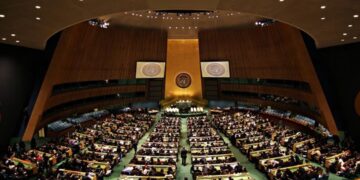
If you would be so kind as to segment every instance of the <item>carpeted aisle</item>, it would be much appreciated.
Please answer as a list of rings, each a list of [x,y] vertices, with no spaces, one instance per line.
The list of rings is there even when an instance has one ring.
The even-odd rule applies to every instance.
[[[187,132],[188,134],[187,122],[187,118],[182,118],[181,121],[181,127],[180,132],[181,130],[179,153],[177,165],[176,179],[179,180],[184,180],[184,178],[188,178],[186,179],[191,180],[193,179],[191,173],[190,168],[191,170],[191,160],[190,145],[188,141],[188,137]],[[185,147],[188,152],[187,159],[186,163],[187,162],[186,166],[183,166],[181,162],[180,152],[182,147]]]

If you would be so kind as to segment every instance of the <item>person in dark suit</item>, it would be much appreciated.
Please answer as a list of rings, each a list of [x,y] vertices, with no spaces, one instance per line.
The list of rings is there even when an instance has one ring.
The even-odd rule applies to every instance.
[[[181,151],[182,165],[185,166],[186,164],[187,153],[188,153],[186,149],[185,148],[184,146]]]
[[[137,144],[138,146],[137,142],[134,142],[133,145],[134,151],[136,154],[137,150]]]

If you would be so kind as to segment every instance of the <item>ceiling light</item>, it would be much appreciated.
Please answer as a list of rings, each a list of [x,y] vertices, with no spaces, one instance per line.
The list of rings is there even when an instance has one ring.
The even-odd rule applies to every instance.
[[[2,38],[3,41],[7,40],[5,39],[7,38]]]
[[[354,36],[353,38],[354,40],[358,38],[359,37]]]
[[[20,41],[18,40],[14,41],[17,43],[20,43]]]
[[[279,0],[279,2],[284,2],[284,0]]]
[[[344,40],[346,39],[341,39],[342,42],[346,41]]]
[[[92,26],[98,26],[98,27],[106,29],[107,28],[110,26],[110,23],[105,20],[99,19],[92,19],[87,22]]]
[[[349,28],[353,26],[354,25],[350,24],[348,26]]]
[[[323,22],[326,18],[327,17],[321,17],[321,19]]]
[[[0,18],[5,18],[5,15],[4,14],[0,14]]]
[[[354,14],[353,16],[354,18],[358,18],[360,16],[358,14]]]
[[[11,34],[12,37],[15,37],[17,35],[15,34]]]
[[[42,19],[39,17],[34,18],[39,21],[40,20]]]
[[[347,36],[347,33],[344,33],[341,35],[346,36]]]
[[[321,9],[325,9],[326,7],[327,6],[324,5],[320,6]]]
[[[34,7],[37,9],[41,9],[41,6],[37,5]]]

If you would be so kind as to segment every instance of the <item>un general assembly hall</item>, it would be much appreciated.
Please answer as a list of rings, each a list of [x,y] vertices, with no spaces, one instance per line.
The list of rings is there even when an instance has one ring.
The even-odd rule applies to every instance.
[[[360,1],[356,0],[8,0],[0,0],[0,180],[228,180],[333,180],[360,179]]]

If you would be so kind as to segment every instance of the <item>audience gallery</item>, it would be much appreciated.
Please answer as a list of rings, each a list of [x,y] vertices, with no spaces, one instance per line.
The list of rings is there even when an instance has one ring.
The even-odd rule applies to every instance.
[[[120,179],[146,179],[150,178],[175,179],[177,170],[182,164],[191,166],[190,171],[194,179],[253,179],[251,174],[244,165],[238,162],[235,155],[224,140],[224,135],[228,137],[233,144],[270,179],[327,179],[330,172],[349,178],[354,178],[359,175],[360,167],[360,154],[355,150],[351,140],[346,138],[341,145],[337,140],[333,141],[327,134],[316,131],[306,132],[299,131],[277,119],[269,119],[261,113],[236,110],[232,108],[212,110],[208,116],[196,116],[185,118],[162,115],[158,120],[147,111],[137,110],[117,114],[107,115],[101,118],[94,124],[88,127],[84,127],[80,124],[75,127],[75,131],[65,137],[60,137],[37,146],[37,142],[33,141],[31,149],[27,151],[23,143],[13,146],[9,146],[7,155],[1,160],[1,178],[8,179],[28,179],[34,177],[52,179],[101,179],[112,174],[114,169],[125,156],[130,156],[132,159],[121,172]],[[139,140],[149,131],[151,131],[144,143],[138,144]],[[189,148],[182,146],[179,142],[185,137]],[[186,156],[191,156],[191,162],[186,162]],[[134,157],[128,152],[135,150]],[[187,132],[186,136],[180,136],[182,132]],[[181,153],[182,163],[179,162]],[[314,166],[314,162],[321,166]]]

